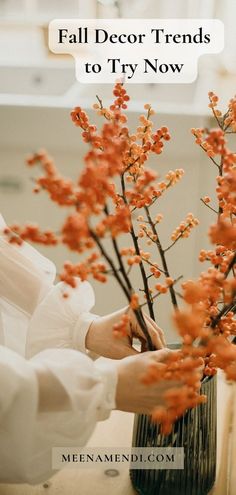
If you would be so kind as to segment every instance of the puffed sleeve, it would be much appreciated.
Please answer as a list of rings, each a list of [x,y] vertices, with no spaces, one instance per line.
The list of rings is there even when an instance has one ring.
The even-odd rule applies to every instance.
[[[25,356],[25,346],[27,358],[44,349],[56,347],[63,348],[73,348],[85,352],[85,337],[91,322],[97,317],[89,312],[94,304],[94,294],[92,288],[88,282],[81,282],[77,279],[77,288],[73,290],[61,283],[55,286],[56,268],[54,264],[26,242],[20,246],[8,243],[3,234],[6,224],[0,214],[0,312],[1,316],[0,333],[0,342]],[[67,301],[63,296],[66,292],[69,296]]]
[[[90,312],[95,302],[94,292],[91,286],[88,282],[82,282],[77,278],[77,287],[72,289],[65,284],[61,282],[51,288],[49,292],[37,307],[33,314],[29,324],[26,346],[26,357],[28,358],[45,349],[52,348],[69,348],[78,350],[82,352],[86,352],[85,343],[86,334],[91,323],[97,316]],[[66,292],[67,298],[63,297]]]
[[[117,380],[116,365],[108,360],[96,364],[87,356],[74,350],[58,349],[44,351],[36,356],[31,360],[27,361],[9,349],[0,346],[0,482],[7,483],[26,483],[37,484],[51,477],[53,473],[51,466],[52,456],[52,448],[58,446],[84,446],[91,434],[98,420],[106,418],[115,406],[115,392]],[[38,383],[39,369],[54,377],[60,385],[62,392],[62,402],[65,394],[69,399],[69,406],[57,412],[38,412],[39,396],[39,388]]]
[[[4,344],[22,355],[25,355],[25,343],[29,320],[37,305],[45,296],[52,286],[56,275],[56,269],[54,264],[42,255],[35,249],[25,242],[20,246],[8,242],[4,234],[5,227],[7,227],[2,216],[0,214],[0,318],[1,322],[0,327],[0,343]]]
[[[4,236],[3,232],[6,225],[0,214],[0,278],[1,282],[0,287],[0,298],[21,312],[30,317],[40,300],[45,296],[55,279],[56,273],[56,269],[54,264],[26,242],[19,246],[14,244],[10,244]]]

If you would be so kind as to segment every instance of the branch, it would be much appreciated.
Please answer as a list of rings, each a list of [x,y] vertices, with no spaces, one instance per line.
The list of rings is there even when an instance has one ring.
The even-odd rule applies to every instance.
[[[155,322],[155,315],[154,313],[152,299],[151,301],[149,290],[149,286],[144,266],[142,259],[139,265],[139,266],[142,278],[148,306],[150,316]],[[130,231],[133,242],[135,249],[136,254],[141,257],[140,250],[136,234],[135,233],[133,225],[131,220],[131,229]],[[122,188],[123,198],[126,204],[128,204],[125,193],[125,190],[124,173],[121,177],[121,184]]]
[[[178,240],[182,238],[185,231],[188,229],[189,225],[190,224],[188,224],[181,233],[182,234],[179,234],[175,240],[175,241],[172,242],[167,248],[163,249],[163,251],[164,253],[168,251],[170,249],[176,244]]]
[[[170,274],[168,269],[167,262],[165,257],[165,253],[161,245],[157,231],[154,223],[152,220],[149,210],[148,206],[143,207],[145,208],[146,214],[151,226],[153,234],[156,236],[156,241],[154,241],[157,246],[162,262],[162,264],[164,271],[166,277],[170,277]],[[173,305],[175,309],[178,309],[178,305],[177,300],[173,286],[172,285],[169,289],[172,302]]]
[[[219,170],[220,168],[220,166],[213,157],[209,156],[211,157],[209,157],[214,164]],[[199,144],[199,145],[204,152],[206,153],[206,151],[204,147],[203,148],[202,144]],[[194,136],[197,140],[197,135],[195,134],[194,135]]]
[[[118,271],[115,266],[112,259],[110,258],[100,240],[96,234],[93,230],[89,230],[92,237],[96,243],[99,248],[101,253],[106,260],[107,262],[110,266],[112,270],[112,272],[123,291],[129,302],[130,302],[130,295],[128,290],[124,284],[122,279],[120,277]]]
[[[204,198],[200,198],[200,201],[207,207],[215,213],[217,214],[219,213],[202,199]]]
[[[122,279],[120,277],[118,271],[115,266],[112,259],[111,258],[107,253],[102,244],[100,240],[94,231],[90,230],[90,233],[92,237],[98,246],[103,256],[104,257],[111,268],[114,276],[122,289],[130,305],[131,295],[124,284]],[[138,309],[134,310],[134,312],[141,329],[142,330],[147,342],[147,346],[149,350],[155,350],[155,349],[147,329],[146,323],[143,316],[142,311],[140,306]]]
[[[174,281],[172,285],[172,287],[180,280],[184,277],[182,275],[180,276],[175,280]],[[163,295],[161,292],[159,292],[153,296],[152,299],[154,300],[160,296]],[[176,292],[175,292],[179,297],[183,299],[183,297],[180,293]],[[148,303],[146,302],[142,304],[141,307],[145,306]],[[170,286],[168,289],[170,290]]]
[[[122,272],[123,277],[128,289],[130,294],[133,292],[133,288],[127,273],[126,272],[119,250],[118,244],[115,238],[112,238],[112,242],[113,246],[117,259],[119,266],[121,274]],[[106,216],[109,216],[109,210],[107,205],[105,205],[104,210]]]
[[[221,123],[215,111],[214,107],[212,107],[212,111],[215,118],[217,122],[219,127],[221,128],[219,129],[225,130],[223,129],[224,125],[224,118],[221,125]]]
[[[144,258],[142,258],[144,262],[151,266],[151,267],[155,268],[159,271],[165,275],[165,274],[164,270],[160,269],[158,265],[158,267],[153,263],[149,260]]]
[[[225,277],[226,279],[229,274],[231,270],[232,268],[233,270],[234,265],[236,262],[236,252],[235,252],[233,257],[231,261],[228,266],[228,267],[225,273]]]
[[[236,304],[236,300],[235,298],[232,302],[224,306],[221,310],[217,315],[214,319],[213,317],[210,327],[213,329],[216,328],[216,327],[220,321],[222,317],[232,310],[234,310],[234,308]]]

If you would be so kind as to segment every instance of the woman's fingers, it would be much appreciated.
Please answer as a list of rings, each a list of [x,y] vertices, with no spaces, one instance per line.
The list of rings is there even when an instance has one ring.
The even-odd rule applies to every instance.
[[[144,318],[147,328],[147,330],[150,336],[152,343],[156,349],[160,349],[164,347],[166,347],[166,343],[164,334],[163,330],[159,327],[158,326],[150,316],[146,314],[144,314]],[[140,326],[137,321],[136,317],[132,311],[131,329],[132,335],[139,338],[144,349],[145,350],[147,350],[147,348],[143,342],[142,343],[142,339],[143,339],[147,340]]]
[[[137,353],[136,348],[132,347],[133,343],[133,339],[136,338],[140,341],[141,345],[141,353],[149,350],[148,348],[147,339],[138,322],[134,312],[129,308],[125,307],[123,311],[129,314],[131,318],[130,323],[128,330],[128,334],[119,340],[120,352],[122,347],[125,352],[127,351],[127,347],[129,347],[130,351],[128,354],[129,355]],[[157,350],[166,347],[164,333],[152,319],[149,315],[144,314],[143,316],[146,324],[147,330],[154,348]]]
[[[151,324],[147,321],[146,322],[147,326],[147,330],[154,348],[158,350],[163,348],[163,344],[161,339],[158,333]],[[133,328],[132,330],[132,334],[133,336],[138,338],[141,343],[141,348],[142,352],[148,350],[147,340],[145,335],[139,326],[137,326],[134,332]]]
[[[145,320],[147,320],[147,321],[157,333],[161,341],[162,345],[162,347],[166,347],[167,344],[166,343],[165,336],[163,331],[149,315],[145,313]]]
[[[168,357],[175,351],[168,349],[166,347],[156,351],[152,351],[150,354],[150,357],[157,362],[165,362]]]
[[[164,363],[172,351],[166,348],[158,351],[153,351],[120,360],[117,367],[118,375],[116,394],[116,401],[117,409],[124,411],[137,412],[139,413],[150,414],[155,407],[159,405],[165,405],[165,393],[171,388],[181,387],[182,385],[181,381],[172,380],[172,381],[163,380],[153,383],[148,386],[143,383],[143,378],[149,371],[150,367],[155,363],[158,368],[164,366],[160,363]]]
[[[155,324],[155,323],[149,316],[145,314],[144,317],[147,328],[149,334],[153,345],[154,345],[155,349],[161,349],[165,346],[165,342],[162,330],[160,331],[159,327]]]

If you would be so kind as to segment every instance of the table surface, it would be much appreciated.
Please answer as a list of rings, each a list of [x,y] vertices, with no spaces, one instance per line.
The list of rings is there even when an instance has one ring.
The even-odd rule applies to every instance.
[[[91,469],[69,469],[59,472],[46,483],[32,487],[28,485],[0,485],[0,495],[85,495],[135,495],[136,493],[132,486],[130,481],[128,468],[122,468],[116,477],[111,477],[105,474],[105,468]],[[128,447],[131,445],[133,424],[133,414],[113,411],[109,419],[97,425],[88,445],[92,447]],[[224,409],[227,397],[227,390],[222,379],[218,379],[218,430],[217,434],[218,454],[218,466],[219,464],[219,454],[221,450],[222,438],[222,428],[224,413]]]

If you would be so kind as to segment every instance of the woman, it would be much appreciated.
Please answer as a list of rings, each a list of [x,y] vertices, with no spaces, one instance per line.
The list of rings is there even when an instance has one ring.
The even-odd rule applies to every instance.
[[[113,338],[112,328],[126,309],[101,318],[89,313],[95,301],[92,289],[87,282],[78,282],[77,289],[71,290],[68,299],[61,297],[65,287],[61,283],[54,286],[55,266],[25,242],[21,247],[7,243],[3,234],[5,223],[1,217],[0,225],[0,303],[1,313],[0,336],[0,482],[21,482],[38,483],[49,478],[53,473],[51,467],[51,449],[55,446],[83,446],[87,441],[97,422],[108,417],[112,409],[116,408],[125,411],[149,413],[156,404],[163,402],[163,393],[168,387],[181,384],[172,382],[156,384],[148,387],[142,384],[140,378],[144,375],[151,363],[165,360],[169,351],[165,349],[163,333],[149,317],[145,318],[152,341],[158,351],[139,354],[132,346],[133,336],[144,339],[132,313],[130,332],[128,336],[118,340]],[[95,354],[118,360],[116,361],[107,359],[94,361],[87,354],[91,351]],[[19,354],[24,354],[25,343],[28,362]]]

